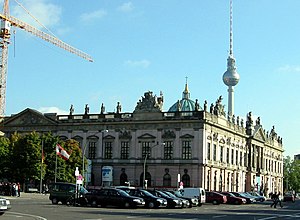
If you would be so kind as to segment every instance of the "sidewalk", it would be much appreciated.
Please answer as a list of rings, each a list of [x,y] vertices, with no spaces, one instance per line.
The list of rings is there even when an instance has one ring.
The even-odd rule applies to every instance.
[[[1,196],[1,197],[11,200],[16,199],[20,199],[24,198],[29,199],[45,199],[43,198],[49,199],[49,194],[32,193],[27,193],[21,192],[21,193],[20,197],[14,196]]]

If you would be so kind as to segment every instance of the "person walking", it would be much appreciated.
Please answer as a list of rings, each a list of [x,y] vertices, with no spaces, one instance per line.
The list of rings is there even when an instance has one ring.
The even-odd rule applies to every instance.
[[[276,192],[272,194],[271,197],[272,201],[273,201],[270,207],[272,208],[274,205],[274,208],[276,208],[277,198],[277,193]]]
[[[276,201],[277,200],[274,206],[274,208],[276,208],[276,204],[277,206],[278,202],[281,208],[283,207],[281,201],[281,193],[279,192],[278,192],[277,197]]]

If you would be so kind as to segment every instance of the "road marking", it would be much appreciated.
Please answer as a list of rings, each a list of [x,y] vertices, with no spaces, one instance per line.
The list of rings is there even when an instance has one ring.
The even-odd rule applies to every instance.
[[[16,212],[12,212],[9,211],[5,213],[13,214],[19,216],[17,215],[23,216],[32,217],[39,220],[48,220],[45,218],[40,216],[28,214],[20,213]]]
[[[221,215],[217,216],[213,216],[212,218],[222,218],[228,216],[226,215]]]

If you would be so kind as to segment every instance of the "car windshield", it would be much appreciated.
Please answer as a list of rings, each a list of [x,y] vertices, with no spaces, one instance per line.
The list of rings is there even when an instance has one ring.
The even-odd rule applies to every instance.
[[[145,190],[141,190],[140,193],[141,191],[144,195],[153,197],[153,195],[147,191]]]
[[[166,194],[170,197],[176,199],[177,199],[177,197],[171,193],[169,192],[163,192]]]
[[[130,196],[128,193],[122,190],[118,190],[119,194],[123,196]]]
[[[175,196],[180,197],[182,197],[182,194],[178,191],[173,191],[175,195]]]
[[[82,186],[80,186],[80,193],[85,194],[89,191],[87,190]]]

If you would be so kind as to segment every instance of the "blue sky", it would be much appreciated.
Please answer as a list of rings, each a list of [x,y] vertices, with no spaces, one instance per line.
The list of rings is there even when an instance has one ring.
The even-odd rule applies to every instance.
[[[122,102],[122,112],[132,112],[141,96],[149,90],[158,95],[162,90],[164,97],[164,110],[167,111],[172,104],[182,97],[185,81],[187,76],[191,99],[198,99],[201,104],[206,100],[210,106],[221,94],[227,110],[227,87],[223,84],[222,76],[225,71],[229,45],[229,0],[133,0],[129,1],[113,0],[83,1],[39,0],[17,0],[58,37],[65,42],[91,55],[94,59],[93,64],[16,28],[16,34],[12,35],[9,53],[5,115],[15,114],[27,108],[31,108],[44,112],[68,113],[71,104],[75,105],[75,114],[84,113],[85,104],[89,105],[91,113],[99,113],[103,102],[108,112],[114,112],[118,101]],[[285,148],[285,155],[298,154],[300,145],[299,133],[300,119],[298,115],[300,111],[299,95],[300,77],[300,0],[233,0],[234,55],[241,80],[235,88],[235,114],[244,117],[250,110],[255,117],[260,116],[263,127],[268,131],[274,126],[278,135],[282,137]],[[33,25],[38,26],[15,1],[10,0],[10,14]]]

